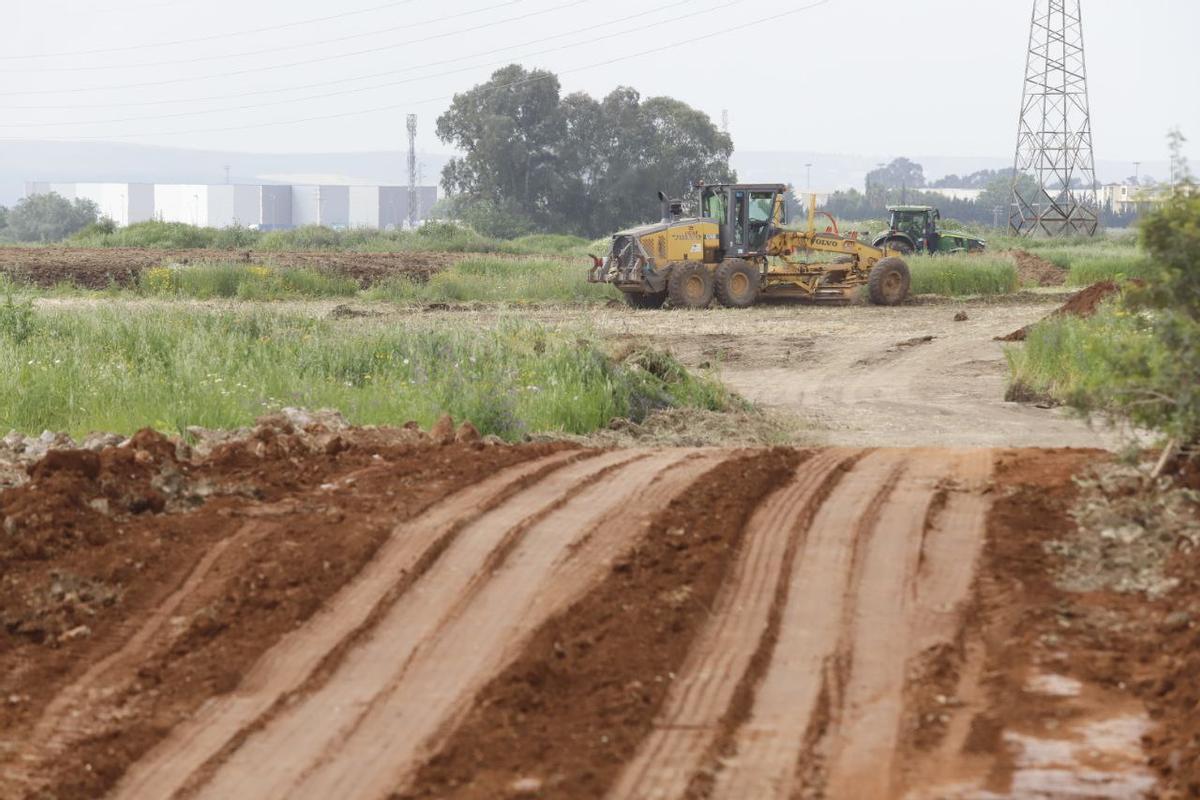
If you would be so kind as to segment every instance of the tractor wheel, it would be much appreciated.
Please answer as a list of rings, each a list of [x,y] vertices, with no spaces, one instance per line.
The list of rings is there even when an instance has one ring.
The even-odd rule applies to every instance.
[[[914,249],[905,239],[889,239],[884,244],[886,248],[899,252],[905,256],[913,254]]]
[[[755,303],[760,289],[761,279],[759,268],[743,260],[729,260],[722,263],[715,272],[715,294],[719,302],[724,306],[732,308],[748,308]]]
[[[869,298],[873,304],[893,306],[901,303],[908,295],[911,281],[909,268],[903,259],[892,257],[881,260],[871,270],[868,279]]]
[[[668,278],[668,295],[673,307],[699,309],[709,307],[714,295],[714,279],[712,271],[699,261],[676,265]]]
[[[643,292],[623,292],[624,300],[629,307],[636,309],[658,309],[662,307],[666,299],[666,292],[649,293]]]

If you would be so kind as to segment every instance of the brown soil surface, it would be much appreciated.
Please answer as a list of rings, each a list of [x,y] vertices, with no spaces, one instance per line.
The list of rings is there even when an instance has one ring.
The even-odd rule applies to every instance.
[[[1014,250],[1009,253],[1015,262],[1019,279],[1023,285],[1032,285],[1042,287],[1062,286],[1066,283],[1067,271],[1053,263],[1033,254],[1023,250]]]
[[[37,248],[0,247],[0,272],[44,288],[65,282],[89,289],[102,289],[111,285],[128,286],[135,284],[142,271],[157,266],[215,261],[235,261],[249,264],[312,268],[354,277],[364,288],[394,275],[408,275],[421,280],[466,258],[469,254],[430,252],[387,253],[318,252],[273,252],[123,248],[92,249],[55,247]]]
[[[1103,281],[1092,285],[1070,296],[1064,304],[1051,313],[1048,317],[1067,316],[1089,317],[1095,314],[1102,302],[1120,291],[1120,287],[1113,281]],[[998,341],[1024,341],[1032,325],[1027,325],[1003,337],[998,337]]]
[[[1089,485],[1072,477],[1107,457],[1095,450],[886,449],[580,449],[558,444],[490,446],[443,421],[435,438],[413,430],[298,430],[278,418],[201,456],[148,433],[97,454],[57,450],[29,467],[31,480],[0,495],[6,548],[0,555],[0,797],[504,798],[1119,797],[1200,795],[1197,556],[1181,552],[1168,566],[1181,585],[1154,601],[1132,592],[1063,589],[1066,542],[1079,535],[1071,511]]]

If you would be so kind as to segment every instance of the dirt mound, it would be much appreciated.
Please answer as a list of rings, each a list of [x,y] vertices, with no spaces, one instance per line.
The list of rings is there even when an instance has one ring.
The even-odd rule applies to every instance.
[[[1092,285],[1070,296],[1064,304],[1050,314],[1047,318],[1067,315],[1068,316],[1089,317],[1095,314],[1102,302],[1120,291],[1120,287],[1113,281],[1103,281]],[[997,341],[1015,342],[1025,340],[1029,331],[1032,326],[1026,326],[1002,337],[997,337]]]
[[[480,442],[436,445],[421,431],[400,428],[328,429],[328,415],[297,412],[266,419],[248,432],[193,451],[146,430],[122,446],[98,450],[54,450],[26,467],[29,480],[0,494],[0,788],[0,796],[18,797],[31,790],[21,776],[32,772],[60,798],[91,798],[103,794],[125,767],[203,703],[233,687],[258,655],[311,614],[366,563],[394,524],[442,497],[510,465],[564,449],[560,443],[497,448]],[[36,742],[35,758],[9,770],[8,759],[16,742]],[[61,722],[96,700],[101,714],[82,727]],[[98,686],[104,687],[104,700],[91,696]]]
[[[111,285],[126,287],[135,285],[144,270],[155,267],[218,261],[235,261],[255,265],[285,267],[303,267],[353,277],[364,288],[400,274],[424,281],[433,273],[447,268],[469,256],[461,253],[423,252],[390,253],[225,251],[208,249],[176,250],[145,248],[101,248],[97,249],[61,247],[27,248],[0,247],[0,273],[45,288],[67,282],[86,289],[103,289]]]
[[[1016,265],[1018,277],[1022,285],[1034,285],[1040,287],[1060,286],[1066,284],[1067,271],[1047,260],[1023,250],[1015,250],[1010,253]]]

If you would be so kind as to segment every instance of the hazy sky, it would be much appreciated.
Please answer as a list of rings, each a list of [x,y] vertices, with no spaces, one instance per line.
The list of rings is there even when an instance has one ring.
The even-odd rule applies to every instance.
[[[893,155],[1006,156],[1012,151],[1032,0],[515,0],[93,0],[5,0],[6,21],[0,53],[0,139],[102,139],[199,148],[281,152],[389,150],[403,142],[405,112],[420,115],[420,148],[445,152],[434,134],[434,121],[453,94],[484,80],[497,67],[511,61],[559,72],[564,92],[582,90],[599,96],[624,83],[648,95],[669,94],[706,111],[717,121],[726,108],[737,148]],[[1162,160],[1167,129],[1178,124],[1193,140],[1193,162],[1200,156],[1200,0],[1082,0],[1097,158],[1117,160]]]

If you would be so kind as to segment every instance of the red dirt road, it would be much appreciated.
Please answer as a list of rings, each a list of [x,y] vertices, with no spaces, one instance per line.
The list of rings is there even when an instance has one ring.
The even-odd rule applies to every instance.
[[[1077,716],[1108,725],[1105,708],[1120,708],[1124,727],[1107,727],[1106,757],[1042,768],[1037,705],[1017,720],[1013,697],[1061,685],[1010,645],[1022,600],[1004,587],[1028,565],[1005,554],[1024,534],[1012,524],[1026,499],[1010,465],[1048,458],[1034,451],[1011,451],[1000,474],[991,450],[895,449],[754,450],[690,449],[595,451],[543,446],[519,448],[399,443],[405,433],[288,444],[287,431],[265,436],[277,449],[247,446],[248,453],[310,477],[271,498],[225,500],[227,531],[197,545],[186,566],[161,567],[157,594],[132,579],[115,608],[94,613],[94,637],[61,636],[51,651],[25,646],[0,650],[4,692],[18,698],[0,736],[0,796],[141,798],[407,798],[414,797],[801,798],[1137,796],[1151,791],[1155,778],[1129,756],[1150,724],[1138,699],[1085,679]],[[337,559],[337,532],[368,527],[392,517],[339,580],[309,588],[287,562],[327,571]],[[269,580],[280,591],[221,617],[220,596],[244,591],[245,581]],[[242,621],[274,614],[291,591],[310,598],[269,633],[244,634]],[[116,520],[137,530],[165,529],[208,514],[211,500],[196,510]],[[15,667],[46,664],[45,689],[24,699]],[[189,481],[216,463],[241,464],[248,457],[236,445],[185,470]],[[1069,472],[1089,455],[1055,461],[1057,491],[1070,492]],[[305,561],[306,525],[334,546]],[[40,487],[37,479],[0,497],[0,512]],[[204,659],[225,659],[228,671],[215,684],[203,677]],[[1093,794],[1072,794],[1072,776],[1085,775]],[[268,580],[259,553],[283,561]],[[978,613],[1003,596],[1012,612]],[[18,559],[15,574],[35,576],[36,567]],[[194,620],[213,618],[198,635]]]

